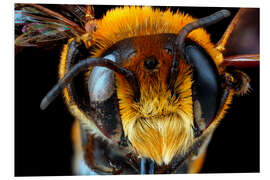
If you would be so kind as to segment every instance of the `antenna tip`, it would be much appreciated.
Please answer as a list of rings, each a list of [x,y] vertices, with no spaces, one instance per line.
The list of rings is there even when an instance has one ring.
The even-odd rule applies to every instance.
[[[226,9],[220,11],[223,15],[225,17],[229,17],[231,14],[232,13],[228,10],[224,10]]]
[[[47,99],[47,97],[46,97],[44,98],[43,98],[42,102],[41,100],[40,109],[43,110],[44,110],[48,107],[49,103]]]

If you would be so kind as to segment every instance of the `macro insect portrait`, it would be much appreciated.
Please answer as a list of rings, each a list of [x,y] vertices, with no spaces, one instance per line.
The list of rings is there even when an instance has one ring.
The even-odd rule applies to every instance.
[[[74,5],[27,4],[15,4],[15,97],[16,101],[15,108],[16,115],[15,128],[15,175],[20,176],[43,175],[74,175],[115,174],[173,174],[190,173],[259,172],[259,15],[259,8],[170,7]]]

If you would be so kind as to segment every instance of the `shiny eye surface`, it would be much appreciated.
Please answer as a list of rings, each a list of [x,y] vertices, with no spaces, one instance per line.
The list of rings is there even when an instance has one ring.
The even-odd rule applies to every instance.
[[[110,97],[111,97],[112,94],[114,89],[114,83],[113,85],[114,79],[114,73],[110,69],[102,67],[94,67],[91,72],[90,76],[88,80],[88,86],[89,96],[92,102],[93,101],[97,101],[99,102],[104,101]],[[111,54],[104,57],[104,58],[108,59],[114,62],[116,61],[116,57],[113,55]]]
[[[119,139],[122,134],[115,134],[120,125],[120,118],[118,108],[118,100],[116,94],[115,87],[114,72],[107,68],[101,67],[94,67],[91,72],[88,81],[88,88],[90,100],[90,105],[93,110],[91,116],[93,120],[98,127],[101,132],[110,139],[115,139],[113,138]],[[105,59],[108,59],[114,62],[118,60],[116,55],[112,54],[109,54],[104,56]]]
[[[206,52],[206,51],[196,44],[187,42],[185,46],[185,50],[184,50],[187,63],[191,65],[193,74],[193,83],[192,87],[193,101],[193,107],[195,120],[201,130],[205,129],[205,128],[214,118],[216,114],[219,103],[219,94],[218,71],[212,59]]]
[[[122,127],[120,117],[118,100],[116,92],[114,73],[113,71],[107,68],[99,67],[94,67],[91,72],[88,79],[88,89],[90,100],[90,106],[94,113],[90,113],[93,120],[101,132],[107,137],[116,141],[120,141],[122,131]],[[121,64],[130,60],[137,53],[134,49],[131,39],[125,39],[120,41],[105,51],[102,55],[105,59]]]

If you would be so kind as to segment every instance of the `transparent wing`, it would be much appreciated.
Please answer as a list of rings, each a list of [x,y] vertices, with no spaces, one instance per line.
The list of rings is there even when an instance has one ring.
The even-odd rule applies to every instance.
[[[217,48],[222,51],[224,56],[224,60],[223,65],[227,66],[244,67],[242,68],[258,66],[260,57],[259,53],[259,8],[241,8],[238,12],[229,26],[221,39],[217,44]]]
[[[81,18],[74,18],[77,22],[70,20],[72,17],[70,12],[77,9],[74,7],[68,11],[65,6],[56,5],[51,7],[58,9],[59,13],[48,8],[44,6],[31,4],[23,5],[25,4],[15,4],[15,38],[16,36],[15,44],[19,46],[41,46],[49,44],[53,44],[54,42],[72,37],[81,35],[86,32],[81,25],[84,24],[84,21],[82,21],[84,15],[83,11],[84,8],[79,9],[82,11],[77,10],[77,13],[74,12],[73,14],[78,14],[80,11],[80,15],[75,15]],[[64,16],[62,12],[66,12],[65,15],[69,14],[69,19]],[[76,23],[82,23],[79,25]]]
[[[38,22],[34,23],[31,23],[24,26],[23,26],[22,30],[22,34],[16,38],[15,43],[16,45],[25,46],[39,46],[44,45],[53,41],[63,40],[64,39],[69,38],[74,36],[74,33],[67,27],[58,24],[48,23],[44,23],[42,24]]]

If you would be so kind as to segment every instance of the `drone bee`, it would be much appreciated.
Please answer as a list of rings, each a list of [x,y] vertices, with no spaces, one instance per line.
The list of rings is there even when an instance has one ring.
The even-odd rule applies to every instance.
[[[79,6],[63,5],[60,13],[54,11],[51,7],[33,4],[23,5],[18,4],[17,9],[18,21],[21,20],[22,34],[17,37],[15,43],[19,46],[30,46],[46,44],[51,41],[69,38],[62,51],[59,66],[59,81],[43,99],[40,105],[40,109],[46,109],[58,95],[62,92],[67,107],[75,119],[73,127],[74,155],[74,174],[156,174],[179,173],[194,173],[199,171],[203,163],[207,146],[216,128],[225,115],[234,96],[246,94],[250,88],[250,77],[239,69],[247,67],[255,67],[259,65],[259,58],[258,47],[253,47],[252,53],[244,53],[240,50],[233,50],[233,44],[237,45],[237,38],[243,24],[239,19],[258,13],[251,9],[240,9],[217,44],[212,43],[209,35],[204,28],[215,24],[230,16],[230,11],[222,10],[203,18],[197,19],[189,15],[178,12],[174,13],[169,9],[162,11],[157,8],[145,7],[119,7],[108,11],[104,17],[98,20],[94,18],[94,10],[92,6]]]

